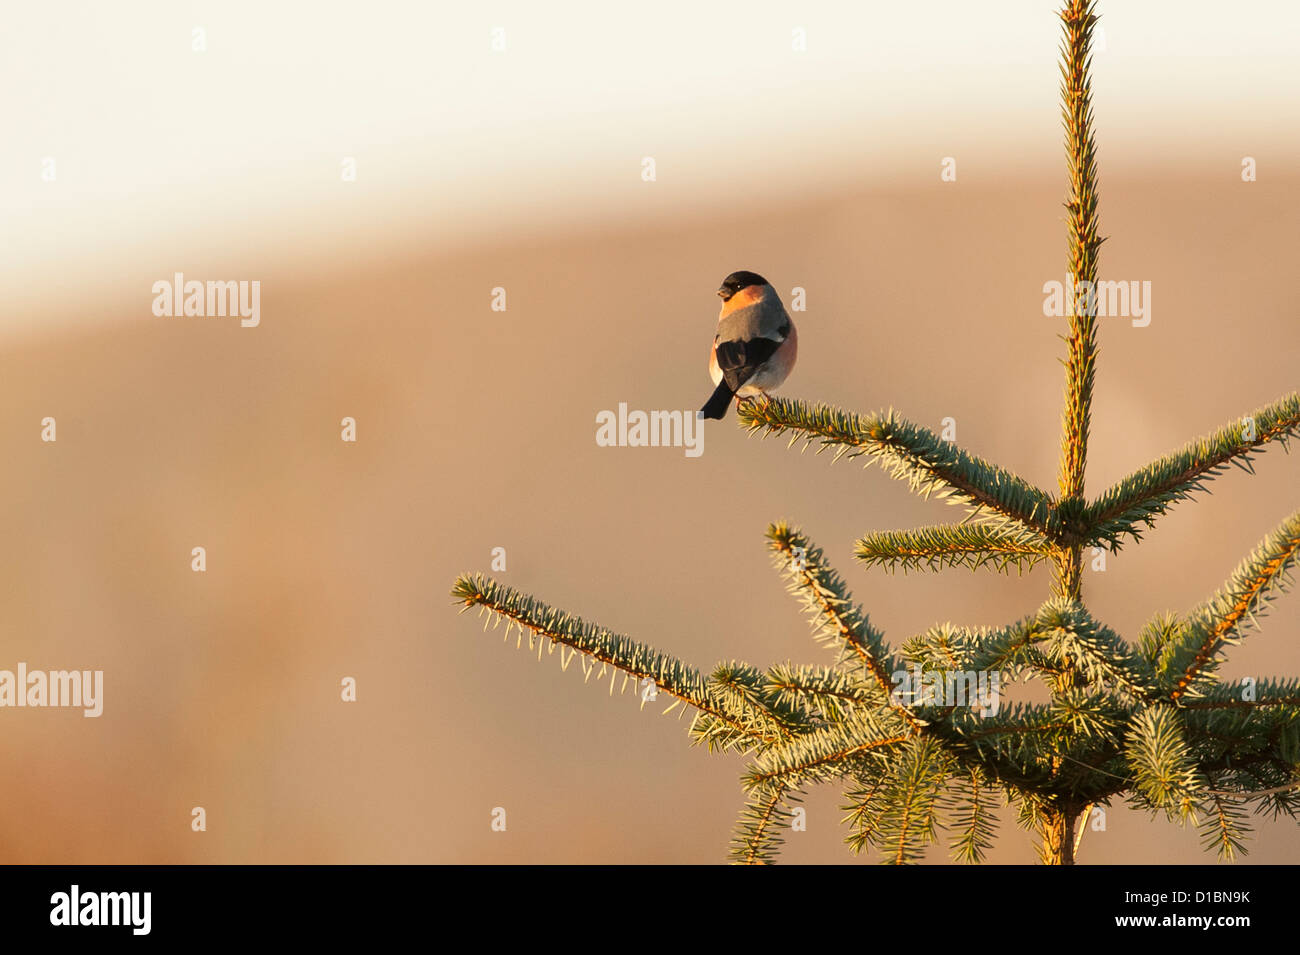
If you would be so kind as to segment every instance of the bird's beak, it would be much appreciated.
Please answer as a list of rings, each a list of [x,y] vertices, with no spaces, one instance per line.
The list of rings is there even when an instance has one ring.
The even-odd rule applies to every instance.
[[[718,296],[722,298],[725,303],[732,295],[732,291],[724,286],[719,288],[717,291]]]

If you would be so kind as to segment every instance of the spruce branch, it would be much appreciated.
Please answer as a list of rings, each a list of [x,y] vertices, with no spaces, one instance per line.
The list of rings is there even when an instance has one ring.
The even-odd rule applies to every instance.
[[[758,728],[764,739],[787,740],[802,732],[808,732],[818,725],[802,705],[771,692],[762,673],[748,664],[732,662],[717,666],[708,679],[708,685],[723,708],[737,724]]]
[[[1189,711],[1208,710],[1225,710],[1246,712],[1257,709],[1283,707],[1300,707],[1300,680],[1289,679],[1285,680],[1263,680],[1251,687],[1251,697],[1247,698],[1242,683],[1219,683],[1205,689],[1200,697],[1193,699],[1183,699],[1181,707]]]
[[[1047,819],[1045,807],[1041,801],[1032,795],[1013,791],[1011,797],[1011,803],[1017,808],[1017,825],[1024,830],[1032,832],[1041,830]]]
[[[867,566],[879,566],[890,572],[900,567],[905,573],[911,570],[939,570],[952,567],[964,567],[974,570],[987,566],[1004,573],[1014,566],[1019,574],[1052,555],[1055,546],[1041,535],[1026,529],[998,529],[980,523],[924,527],[908,531],[902,530],[878,532],[866,535],[857,542],[855,557]]]
[[[737,739],[752,745],[775,743],[780,736],[735,717],[698,671],[675,658],[553,607],[480,574],[458,577],[451,594],[467,610],[476,607],[490,614],[494,627],[504,620],[506,639],[513,628],[518,630],[520,641],[527,632],[530,650],[540,638],[549,638],[551,652],[557,645],[568,647],[602,666],[601,674],[610,666],[639,681],[648,678],[660,689],[711,718],[714,725],[728,727]],[[567,661],[561,653],[561,662],[566,667],[572,656]],[[586,670],[588,678],[593,670],[589,666]]]
[[[1204,788],[1196,794],[1201,797],[1216,796],[1235,802],[1256,803],[1259,810],[1272,809],[1274,817],[1284,814],[1294,817],[1300,809],[1300,765],[1287,762],[1267,753],[1225,755],[1215,760],[1198,762],[1198,769],[1208,777],[1217,777],[1227,781],[1214,784],[1231,788]]]
[[[1054,697],[1049,706],[1058,723],[1069,729],[1067,738],[1073,747],[1082,748],[1091,742],[1109,742],[1133,714],[1132,708],[1117,704],[1109,694],[1080,687],[1072,687]]]
[[[749,865],[775,864],[778,849],[784,842],[781,832],[789,823],[791,812],[784,804],[789,791],[779,786],[758,788],[751,793],[737,823],[735,835],[732,842],[731,857],[734,864]]]
[[[1211,765],[1200,767],[1208,776],[1227,780],[1214,785],[1233,787],[1228,789],[1205,788],[1200,795],[1219,797],[1234,804],[1249,805],[1253,803],[1257,813],[1271,810],[1274,817],[1285,814],[1294,818],[1300,810],[1300,776],[1295,765],[1286,763],[1270,755],[1258,754],[1250,756],[1221,760]],[[1279,781],[1275,786],[1268,784]]]
[[[993,753],[1003,752],[1011,739],[1022,740],[1027,736],[1036,737],[1034,745],[1045,743],[1052,745],[1064,739],[1070,725],[1070,721],[1050,705],[1017,703],[1006,709],[1006,714],[995,717],[964,717],[951,721],[951,728],[956,738],[968,741],[978,747],[989,747]],[[1012,745],[1023,746],[1023,741]]]
[[[1114,686],[1127,700],[1142,700],[1155,691],[1155,677],[1151,668],[1142,657],[1132,651],[1125,641],[1109,628],[1093,619],[1080,603],[1058,601],[1050,602],[1039,614],[1039,625],[1051,629],[1041,648],[1042,657],[1059,673],[1069,674],[1070,678],[1057,680],[1058,693],[1067,692],[1076,686],[1076,678],[1087,686]]]
[[[1262,805],[1292,816],[1300,806],[1300,728],[1300,680],[1265,680],[1248,688],[1239,685],[1219,684],[1209,688],[1202,698],[1180,702],[1188,740],[1196,748],[1201,772],[1215,779],[1217,788],[1206,793],[1241,800],[1262,800]]]
[[[1124,536],[1141,539],[1140,525],[1153,528],[1155,518],[1164,514],[1175,504],[1206,488],[1206,483],[1235,463],[1251,474],[1250,461],[1268,444],[1276,441],[1285,448],[1289,439],[1300,432],[1300,393],[1292,393],[1202,437],[1127,476],[1087,506],[1084,517],[1091,539],[1117,549]]]
[[[1089,289],[1095,288],[1098,271],[1098,254],[1103,240],[1098,233],[1097,174],[1091,100],[1090,56],[1093,30],[1098,19],[1092,0],[1069,0],[1061,14],[1064,32],[1061,50],[1062,99],[1070,193],[1066,206],[1069,247],[1069,272],[1074,284],[1067,347],[1063,439],[1060,470],[1061,500],[1082,499],[1097,351],[1095,300]]]
[[[899,732],[889,736],[879,735],[871,724],[856,717],[760,750],[742,781],[747,792],[774,785],[789,789],[800,788],[808,784],[830,782],[868,770],[873,760],[884,751],[891,751],[912,738],[911,732]]]
[[[1107,768],[1115,761],[1113,738],[1127,714],[1101,695],[1090,697],[1080,695],[1048,704],[1012,704],[996,716],[981,717],[970,711],[958,709],[927,727],[927,733],[938,739],[968,767],[973,764],[1014,794],[1063,795],[1094,800],[1116,790],[1114,779]]]
[[[1171,707],[1165,706],[1146,709],[1133,721],[1126,742],[1127,763],[1134,775],[1134,785],[1143,802],[1152,809],[1165,811],[1171,818],[1194,819],[1198,791],[1209,787],[1197,767],[1192,749],[1187,742],[1179,714]]]
[[[1054,690],[1064,690],[1073,685],[1073,680],[1064,678],[1064,674],[1073,674],[1087,683],[1112,683],[1131,698],[1142,697],[1151,691],[1153,680],[1149,666],[1129,649],[1126,643],[1107,627],[1096,622],[1080,603],[1071,599],[1053,598],[1042,605],[1036,613],[999,630],[972,633],[969,663],[976,670],[1009,670],[1014,674],[1029,669],[1049,678]]]
[[[946,622],[934,626],[922,633],[907,639],[900,648],[901,655],[907,662],[921,667],[923,671],[948,669],[957,671],[975,669],[971,664],[972,652],[988,631],[972,631]]]
[[[1072,602],[1055,599],[1043,605],[1038,611],[1002,628],[966,631],[970,648],[966,659],[974,670],[1009,671],[1015,676],[1038,662],[1042,657],[1034,653],[1035,645],[1045,639],[1062,624],[1061,608],[1071,606]]]
[[[1203,809],[1205,817],[1201,824],[1202,844],[1207,850],[1214,849],[1220,858],[1230,862],[1240,853],[1247,852],[1243,839],[1250,831],[1244,810],[1221,796],[1215,795],[1210,798]]]
[[[1157,614],[1144,626],[1139,636],[1138,652],[1149,667],[1155,672],[1159,672],[1161,660],[1167,647],[1177,638],[1185,626],[1182,620],[1176,615],[1166,611]]]
[[[836,667],[852,661],[860,666],[887,698],[892,688],[891,674],[897,669],[893,657],[885,645],[883,634],[871,625],[866,613],[855,603],[843,579],[826,560],[824,552],[801,531],[782,522],[769,525],[767,537],[775,566],[785,575],[789,592],[803,602],[817,641],[837,652]]]
[[[1249,624],[1255,624],[1273,598],[1287,586],[1291,569],[1300,554],[1300,510],[1283,520],[1236,569],[1224,586],[1207,601],[1188,615],[1186,625],[1163,647],[1159,664],[1161,673],[1169,687],[1168,699],[1176,701],[1189,694],[1196,695],[1199,686],[1221,665],[1224,647],[1238,642]]]
[[[875,821],[877,839],[887,848],[886,863],[903,864],[915,861],[935,839],[942,794],[946,778],[952,768],[953,760],[935,740],[914,738],[901,747],[895,758],[893,771],[885,783],[887,798],[883,809]]]
[[[853,602],[852,595],[842,577],[826,560],[824,552],[801,531],[783,522],[769,524],[766,534],[774,565],[785,577],[789,592],[801,600],[809,617],[816,642],[837,653],[836,665],[846,660],[855,660],[871,672],[882,686],[888,686],[888,669],[891,663],[882,633],[872,626],[865,611]]]
[[[849,804],[842,807],[846,814],[843,820],[849,827],[849,833],[845,840],[851,851],[859,855],[869,846],[879,846],[878,829],[880,816],[886,805],[884,790],[890,775],[887,770],[875,776],[857,776],[859,785],[844,792]]]
[[[953,784],[952,824],[957,831],[950,845],[954,858],[961,862],[973,864],[982,862],[987,852],[992,846],[997,827],[997,818],[995,812],[996,789],[984,779],[979,770],[973,770],[956,778]]]
[[[766,676],[766,688],[772,699],[782,705],[802,707],[828,722],[842,722],[849,714],[880,709],[886,706],[889,697],[875,683],[865,681],[847,670],[812,666],[795,666],[787,663],[770,667]]]
[[[775,397],[741,403],[738,414],[741,424],[751,432],[774,434],[792,431],[791,444],[802,439],[806,445],[818,442],[820,451],[835,448],[835,457],[865,457],[867,465],[876,460],[895,478],[907,481],[912,491],[927,496],[934,495],[967,507],[975,520],[1002,528],[1019,525],[1051,539],[1057,535],[1057,519],[1051,496],[1022,479],[959,448],[930,431],[895,415],[892,411],[866,415],[845,412],[823,404],[812,405],[793,399]]]

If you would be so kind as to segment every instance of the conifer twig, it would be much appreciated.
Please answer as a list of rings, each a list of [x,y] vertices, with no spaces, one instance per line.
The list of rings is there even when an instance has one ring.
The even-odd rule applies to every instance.
[[[844,792],[849,804],[841,808],[847,813],[843,821],[849,825],[850,832],[845,841],[854,853],[861,853],[869,845],[877,844],[877,829],[884,801],[883,792],[889,773],[883,772],[877,775],[856,777],[859,785]]]
[[[855,658],[887,699],[893,688],[891,676],[896,667],[893,657],[885,645],[883,634],[872,626],[867,615],[853,600],[842,577],[826,560],[824,552],[801,531],[781,521],[769,526],[767,535],[774,562],[787,578],[790,591],[804,602],[817,640],[837,652],[836,666]],[[910,721],[905,709],[899,708]]]
[[[971,770],[960,778],[961,784],[956,802],[954,824],[960,829],[950,845],[957,860],[973,864],[982,862],[987,852],[991,847],[997,824],[993,801],[995,791],[981,777],[980,770]]]
[[[1223,797],[1217,794],[1212,796],[1208,803],[1209,809],[1206,820],[1201,824],[1203,845],[1207,848],[1214,847],[1220,857],[1230,862],[1240,852],[1244,851],[1243,835],[1249,830],[1243,819],[1243,813],[1229,803],[1225,804]]]
[[[1208,480],[1223,472],[1233,463],[1248,465],[1254,454],[1271,442],[1279,442],[1285,447],[1290,438],[1300,433],[1300,393],[1292,393],[1237,420],[1134,472],[1106,491],[1086,508],[1084,518],[1093,540],[1109,543],[1114,550],[1125,534],[1138,541],[1141,537],[1140,524],[1152,528],[1156,517],[1165,514],[1175,504],[1204,489]]]
[[[904,744],[895,758],[891,774],[885,785],[890,797],[876,821],[879,841],[888,845],[891,850],[885,861],[896,865],[914,861],[935,838],[941,795],[952,759],[935,740],[916,738]]]
[[[884,706],[887,699],[880,688],[843,669],[820,667],[798,667],[788,664],[770,666],[766,678],[766,686],[773,699],[782,703],[812,708],[828,721],[840,723],[850,712],[858,712],[865,708],[878,708]]]
[[[890,412],[865,415],[847,413],[823,404],[812,406],[794,399],[773,397],[741,403],[738,414],[741,423],[751,431],[773,434],[792,431],[792,441],[818,442],[819,450],[836,449],[835,458],[867,456],[867,463],[877,459],[894,478],[906,480],[913,491],[927,496],[933,494],[967,506],[976,520],[1002,526],[1011,521],[1050,539],[1057,533],[1056,513],[1050,496],[1022,479],[959,448],[930,431]]]
[[[648,678],[661,690],[688,704],[756,744],[773,743],[780,735],[746,723],[727,712],[726,706],[698,671],[679,660],[630,639],[553,608],[534,598],[516,591],[480,574],[459,577],[451,593],[467,610],[477,606],[506,622],[506,638],[512,627],[518,628],[521,636],[528,631],[530,649],[535,638],[545,637],[557,644],[570,647],[595,661],[618,669],[637,679]]]
[[[790,813],[783,805],[789,791],[780,785],[760,788],[751,793],[739,820],[732,844],[731,856],[734,864],[749,865],[769,864],[774,863],[777,849],[784,841],[780,834],[781,828],[788,824]]]
[[[809,714],[798,702],[779,697],[770,690],[762,673],[748,664],[733,662],[718,665],[708,679],[708,685],[715,693],[723,708],[739,722],[759,729],[765,740],[787,740],[802,732],[807,732],[816,727]]]
[[[1156,809],[1163,809],[1172,817],[1187,819],[1194,814],[1197,791],[1207,788],[1207,782],[1197,766],[1193,750],[1187,742],[1179,716],[1172,707],[1157,707],[1145,710],[1137,716],[1130,730],[1126,748],[1127,761],[1134,775],[1134,785],[1147,804]]]
[[[769,747],[759,752],[743,781],[748,792],[764,786],[776,785],[793,788],[812,782],[828,782],[857,772],[882,750],[889,750],[913,738],[913,734],[902,732],[889,736],[879,736],[866,726],[848,720]]]
[[[1056,556],[1056,592],[1059,597],[1081,599],[1083,523],[1077,519],[1084,502],[1085,473],[1097,352],[1097,332],[1095,298],[1099,252],[1103,239],[1099,236],[1096,158],[1092,119],[1090,70],[1092,33],[1097,19],[1093,0],[1068,0],[1060,15],[1065,30],[1061,48],[1062,110],[1071,193],[1066,203],[1069,256],[1068,272],[1072,283],[1067,343],[1065,397],[1062,419],[1063,434],[1060,465],[1058,509],[1065,534],[1075,536]]]
[[[1162,651],[1161,670],[1172,682],[1169,699],[1177,701],[1217,667],[1223,646],[1237,642],[1247,625],[1263,613],[1272,596],[1285,587],[1292,567],[1300,554],[1300,510],[1284,520],[1236,569],[1224,586],[1206,602],[1188,615],[1188,624]]]
[[[1062,45],[1061,88],[1071,197],[1066,204],[1069,241],[1069,272],[1075,285],[1067,341],[1065,409],[1063,415],[1064,438],[1061,458],[1060,491],[1062,499],[1082,497],[1096,358],[1096,317],[1094,304],[1086,289],[1095,286],[1098,269],[1098,253],[1103,240],[1098,235],[1098,206],[1095,143],[1092,121],[1090,63],[1092,34],[1097,18],[1092,0],[1069,0],[1061,15],[1065,34]]]
[[[1036,613],[999,630],[973,633],[970,638],[972,646],[968,660],[971,667],[978,670],[1018,669],[1028,664],[1058,664],[1071,669],[1088,682],[1103,680],[1114,682],[1132,696],[1140,697],[1150,690],[1151,677],[1144,662],[1130,651],[1124,641],[1110,630],[1096,622],[1081,604],[1073,600],[1053,598],[1042,605]],[[1030,649],[1038,649],[1039,656],[1030,655]]]
[[[866,535],[857,542],[855,557],[866,566],[879,566],[888,571],[900,568],[905,572],[912,570],[938,570],[954,567],[965,567],[972,570],[987,566],[1006,572],[1012,565],[1021,573],[1053,554],[1054,544],[1041,536],[1027,529],[1002,530],[980,524],[959,524],[880,532]]]

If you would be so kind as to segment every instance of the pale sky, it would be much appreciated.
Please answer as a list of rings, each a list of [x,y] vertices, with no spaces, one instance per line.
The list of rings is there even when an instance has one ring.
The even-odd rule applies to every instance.
[[[453,244],[544,233],[584,222],[687,216],[758,195],[785,197],[863,186],[888,177],[935,174],[942,156],[955,156],[961,168],[1012,174],[1021,167],[1046,168],[1061,155],[1056,59],[1059,28],[1052,2],[836,2],[492,3],[152,2],[12,5],[0,36],[1,205],[6,223],[0,249],[7,303],[0,331],[27,320],[14,312],[113,285],[125,262],[185,256],[212,264],[255,256],[364,255],[412,241]],[[1095,57],[1099,142],[1110,167],[1230,161],[1242,155],[1295,155],[1300,138],[1300,3],[1142,2],[1102,4],[1105,50]],[[649,193],[640,176],[642,156],[655,157],[658,177]],[[356,159],[357,181],[341,181],[343,157]],[[807,52],[792,50],[793,30],[806,30]],[[195,28],[205,31],[206,52],[192,50]],[[505,29],[505,51],[491,49],[497,27]],[[54,159],[55,181],[42,180],[45,159]]]

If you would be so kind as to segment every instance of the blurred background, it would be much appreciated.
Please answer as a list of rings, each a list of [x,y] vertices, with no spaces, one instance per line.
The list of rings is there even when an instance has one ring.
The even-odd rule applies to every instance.
[[[880,473],[746,437],[731,420],[709,424],[700,458],[676,448],[598,448],[594,416],[604,409],[698,409],[711,390],[705,367],[721,277],[738,268],[762,272],[785,297],[804,287],[799,365],[783,393],[866,411],[889,407],[936,431],[952,417],[959,444],[1056,492],[1065,320],[1043,317],[1043,283],[1066,278],[1055,4],[680,3],[623,11],[607,4],[59,3],[14,8],[0,42],[1,202],[0,421],[6,465],[0,472],[0,669],[103,669],[105,710],[0,709],[0,860],[26,863],[305,862],[722,862],[741,802],[741,759],[688,746],[684,721],[513,647],[456,610],[447,592],[458,572],[489,571],[494,547],[506,549],[501,581],[710,669],[719,660],[818,662],[824,657],[768,560],[762,532],[776,518],[798,523],[837,561],[859,600],[895,645],[938,622],[998,626],[1031,612],[1050,594],[1049,572],[891,576],[855,567],[851,545],[863,532],[941,522],[958,515]],[[1087,481],[1092,496],[1151,459],[1297,388],[1300,325],[1295,295],[1300,7],[1283,3],[1153,2],[1105,6],[1094,62],[1105,278],[1152,282],[1150,326],[1103,319]],[[1153,613],[1197,605],[1297,503],[1297,461],[1273,448],[1250,477],[1234,469],[1084,580],[1092,612],[1131,640]],[[1116,805],[1082,843],[1081,863],[1211,861],[1195,833]],[[152,284],[179,271],[189,279],[261,282],[261,320],[154,316]],[[1224,678],[1300,672],[1300,597],[1290,596],[1230,658]],[[787,837],[786,861],[847,863],[837,791],[808,798],[808,831]],[[1300,833],[1294,821],[1259,819],[1246,863],[1295,861]],[[1005,812],[993,861],[1032,862],[1033,842]],[[207,572],[191,571],[193,547],[207,548]],[[44,417],[57,419],[57,443],[40,440]],[[356,443],[340,440],[342,418],[356,419]],[[339,699],[344,677],[356,679],[357,702]],[[506,832],[491,831],[493,808],[507,810]],[[191,831],[191,809],[202,806],[208,830]]]

